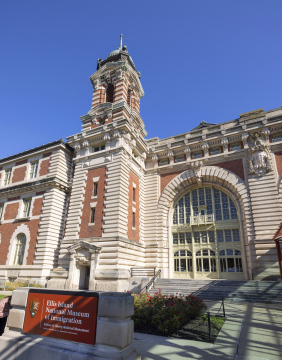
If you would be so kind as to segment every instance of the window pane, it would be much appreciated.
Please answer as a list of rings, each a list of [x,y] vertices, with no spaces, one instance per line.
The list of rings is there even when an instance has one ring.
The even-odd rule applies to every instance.
[[[208,231],[209,242],[211,243],[215,242],[215,238],[214,231]]]
[[[210,260],[211,264],[211,272],[216,272],[217,271],[216,268],[216,259],[215,258],[211,258]]]
[[[184,244],[185,242],[185,234],[183,233],[179,233],[179,240],[180,244]]]
[[[202,265],[201,260],[203,259],[199,258],[197,260],[196,258],[197,272],[203,271],[202,270]]]
[[[226,259],[225,258],[221,258],[220,261],[221,268],[221,272],[227,272],[226,261]]]
[[[226,249],[226,255],[229,256],[231,255],[232,257],[233,253],[233,249]]]
[[[179,234],[175,233],[173,235],[173,244],[178,244],[178,235]]]
[[[176,162],[181,162],[185,160],[184,154],[183,156],[178,156],[175,158]]]
[[[234,258],[227,258],[227,262],[228,272],[235,272],[235,269]]]
[[[179,256],[179,252],[178,251],[174,253],[174,256]]]
[[[190,272],[194,271],[193,270],[192,265],[192,259],[187,259],[187,263],[188,269],[186,269]]]
[[[208,256],[209,254],[208,255],[208,250],[203,250],[202,253],[203,256]]]
[[[180,250],[180,256],[185,256],[185,250]]]
[[[242,263],[241,258],[236,258],[236,271],[239,272],[243,272]]]
[[[240,241],[239,229],[234,229],[232,230],[233,236],[233,241],[236,242]]]
[[[217,230],[216,234],[217,232],[217,241],[220,242],[224,242],[223,231],[224,230]]]
[[[193,153],[193,159],[201,158],[202,156],[202,152],[195,152],[197,153]]]
[[[220,256],[224,256],[225,254],[225,250],[221,250],[219,253]]]
[[[231,230],[225,230],[225,242],[232,242]]]
[[[234,143],[230,145],[230,149],[231,151],[240,150],[241,148],[241,143]]]
[[[210,251],[210,256],[215,256],[215,252],[211,250]]]
[[[192,256],[192,253],[189,251],[187,251],[187,256]]]
[[[208,272],[210,271],[209,268],[209,260],[210,259],[206,258],[201,259],[203,260],[203,270],[204,272]]]
[[[174,271],[179,271],[179,259],[174,259]]]
[[[190,233],[186,233],[186,243],[190,244],[191,242],[192,244],[192,234]]]
[[[235,255],[241,255],[241,251],[237,250],[233,250],[235,251]]]
[[[221,154],[219,153],[221,153],[221,148],[219,147],[215,148],[212,148],[211,151],[211,155]]]
[[[196,243],[200,243],[200,232],[194,232],[194,242]]]
[[[181,272],[185,272],[186,270],[186,259],[180,259],[180,262]]]
[[[206,231],[202,231],[201,233],[202,243],[207,243],[207,232]]]
[[[178,224],[178,217],[177,210],[177,206],[175,206],[173,216],[173,224]]]

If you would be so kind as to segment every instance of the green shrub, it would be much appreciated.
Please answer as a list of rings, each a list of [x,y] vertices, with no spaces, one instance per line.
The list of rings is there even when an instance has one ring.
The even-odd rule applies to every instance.
[[[170,335],[179,329],[191,319],[201,316],[206,309],[207,308],[203,301],[194,296],[170,295],[163,295],[160,290],[152,296],[149,294],[142,294],[134,295],[134,316],[133,316],[135,331],[144,332],[157,333],[166,335]]]

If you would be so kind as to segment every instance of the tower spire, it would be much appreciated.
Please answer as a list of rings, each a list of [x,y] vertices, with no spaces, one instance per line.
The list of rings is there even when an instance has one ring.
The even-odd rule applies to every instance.
[[[119,49],[122,49],[122,42],[123,36],[121,33],[120,38],[120,44]]]

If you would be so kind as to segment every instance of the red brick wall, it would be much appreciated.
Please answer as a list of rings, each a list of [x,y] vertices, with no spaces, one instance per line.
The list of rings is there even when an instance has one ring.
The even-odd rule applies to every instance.
[[[1,242],[0,247],[0,265],[6,265],[7,259],[10,243],[12,236],[17,228],[23,224],[27,225],[29,229],[30,233],[30,239],[28,252],[27,256],[27,260],[26,264],[31,265],[33,264],[36,248],[37,239],[40,219],[37,219],[26,222],[16,223],[12,223],[4,224],[0,225]],[[11,255],[14,256],[14,254]]]
[[[277,169],[278,175],[280,175],[282,171],[282,151],[278,152],[275,152],[275,157]]]
[[[103,216],[105,188],[106,174],[106,167],[100,167],[100,168],[89,170],[88,173],[86,182],[84,199],[82,211],[80,231],[79,234],[79,238],[96,237],[102,236],[103,231],[102,227],[103,223]],[[95,214],[95,221],[94,225],[88,225],[90,222],[90,218],[91,208],[90,203],[97,202]],[[93,178],[97,178],[95,177],[99,177],[98,186],[98,190],[97,197],[90,199],[93,195]]]
[[[18,203],[7,204],[5,208],[4,219],[5,220],[15,219],[17,216],[19,207],[19,203],[17,202]]]
[[[217,166],[228,170],[231,171],[237,175],[242,179],[245,180],[244,172],[243,163],[242,159],[236,159],[238,160],[233,160],[220,163],[216,164],[213,164],[213,166]]]
[[[26,166],[24,166],[14,169],[12,179],[12,183],[19,182],[19,181],[23,181],[25,177],[26,171]]]
[[[127,235],[129,240],[131,240],[139,242],[140,238],[139,232],[140,222],[140,201],[139,197],[140,191],[139,179],[135,174],[130,171],[129,174],[129,185],[128,189],[129,189],[128,211],[128,230]],[[136,186],[136,201],[134,204],[133,199],[133,182]],[[133,213],[132,208],[133,206],[136,210],[135,217],[135,230],[133,227]]]
[[[43,203],[44,198],[42,197],[43,198],[38,198],[34,200],[33,205],[32,212],[32,216],[34,216],[41,215],[42,211]]]
[[[179,171],[173,172],[170,173],[164,174],[161,175],[161,193],[167,185],[174,177],[183,172],[183,170]]]
[[[50,159],[45,159],[47,160],[43,160],[41,163],[39,172],[39,176],[47,175],[49,170],[49,167]]]

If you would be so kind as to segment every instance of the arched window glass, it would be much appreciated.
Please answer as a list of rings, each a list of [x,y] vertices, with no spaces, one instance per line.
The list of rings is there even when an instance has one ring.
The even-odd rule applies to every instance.
[[[114,102],[114,86],[113,84],[109,84],[107,87],[106,94],[106,102],[114,103],[112,102]]]
[[[193,271],[192,264],[192,251],[180,250],[174,253],[174,271],[181,272],[191,272]]]
[[[176,225],[186,224],[199,225],[204,225],[213,223],[216,221],[237,221],[238,219],[237,210],[235,205],[231,198],[225,193],[219,189],[206,187],[201,187],[203,188],[194,189],[183,196],[174,207],[173,218],[173,224]]]
[[[223,272],[228,272],[235,273],[243,272],[242,262],[241,257],[241,251],[236,249],[225,249],[227,250],[222,250],[219,252],[220,260],[220,271]]]
[[[213,250],[203,249],[204,250],[197,251],[196,254],[196,262],[197,272],[216,272],[216,260],[215,253]]]
[[[14,261],[14,265],[22,265],[23,263],[24,254],[26,245],[26,238],[25,234],[22,233],[18,235],[16,239],[16,247]]]

